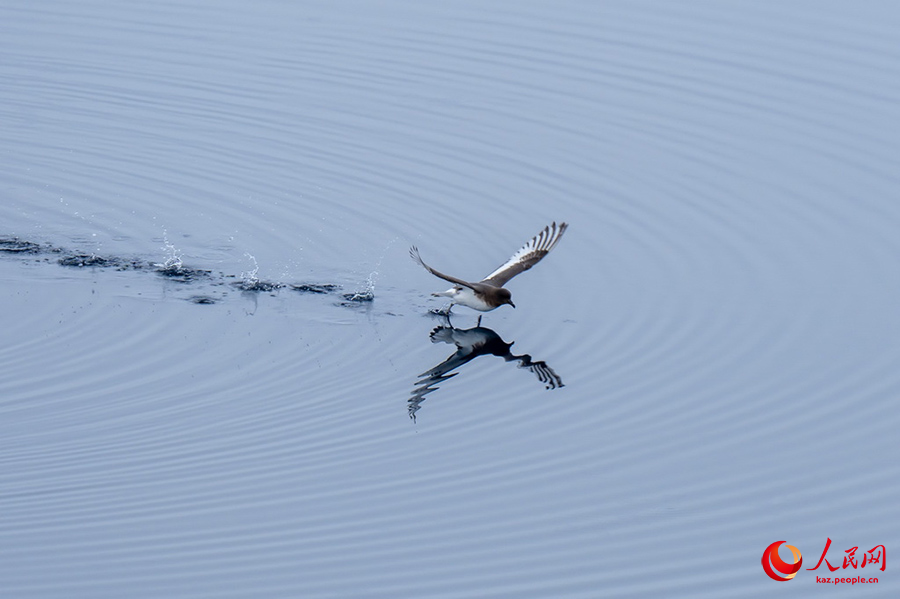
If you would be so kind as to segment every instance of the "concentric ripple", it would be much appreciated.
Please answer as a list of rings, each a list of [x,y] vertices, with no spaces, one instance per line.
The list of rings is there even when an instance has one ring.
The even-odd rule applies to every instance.
[[[758,555],[783,537],[807,557],[831,537],[842,549],[900,539],[895,513],[899,314],[898,90],[897,10],[885,4],[621,2],[246,4],[193,1],[176,4],[8,2],[0,9],[0,79],[8,83],[0,109],[0,274],[4,340],[0,348],[0,588],[14,597],[694,597],[761,596],[771,589]],[[406,256],[414,244],[437,270],[479,280],[551,221],[571,223],[564,239],[539,265],[508,283],[517,304],[484,314],[479,327],[495,348],[444,372],[439,366],[459,350],[448,331],[478,329],[477,314],[455,307],[449,323],[431,313],[446,306],[429,294],[447,288]],[[794,596],[820,596],[806,571],[788,583]],[[410,401],[428,371],[439,372],[411,411]],[[899,588],[885,576],[882,594]]]

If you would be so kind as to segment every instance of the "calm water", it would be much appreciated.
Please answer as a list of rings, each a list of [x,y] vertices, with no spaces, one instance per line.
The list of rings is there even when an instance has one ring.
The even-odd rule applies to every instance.
[[[7,2],[0,5],[0,319],[0,588],[4,597],[618,597],[897,596],[896,564],[835,574],[880,576],[878,585],[820,588],[812,571],[829,537],[832,565],[851,547],[899,549],[900,271],[900,77],[900,9],[888,2],[572,2],[320,2]],[[460,307],[449,330],[428,311],[443,305],[429,294],[447,287],[408,259],[411,243],[438,270],[480,279],[553,219],[570,222],[568,234],[544,262],[509,284],[517,306],[478,316]],[[805,569],[785,585],[768,579],[759,562],[764,548],[782,538],[802,551]],[[479,334],[495,353],[462,360],[453,342]]]

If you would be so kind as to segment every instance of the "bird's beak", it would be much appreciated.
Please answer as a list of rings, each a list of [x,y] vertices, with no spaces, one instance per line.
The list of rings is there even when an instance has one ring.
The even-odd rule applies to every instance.
[[[516,307],[514,303],[510,300],[508,303],[514,308]]]

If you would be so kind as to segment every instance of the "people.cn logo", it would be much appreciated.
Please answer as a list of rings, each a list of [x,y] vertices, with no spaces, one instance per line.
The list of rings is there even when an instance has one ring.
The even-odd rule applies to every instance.
[[[782,560],[779,554],[779,547],[786,541],[777,541],[768,546],[765,550],[762,556],[762,565],[764,570],[768,576],[777,581],[786,581],[794,578],[802,566],[802,556],[800,552],[796,547],[789,545],[785,545],[793,553],[793,563],[790,564]]]

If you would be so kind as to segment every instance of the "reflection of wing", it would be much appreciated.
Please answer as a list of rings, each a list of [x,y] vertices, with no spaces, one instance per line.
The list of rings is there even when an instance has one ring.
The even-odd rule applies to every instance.
[[[564,386],[560,377],[543,361],[533,362],[529,354],[513,355],[510,350],[513,343],[507,343],[493,330],[479,326],[469,329],[459,329],[448,326],[439,326],[430,332],[431,342],[436,343],[445,343],[455,345],[457,350],[445,360],[420,375],[408,401],[408,413],[410,418],[415,421],[416,415],[427,395],[437,390],[439,384],[457,375],[454,371],[479,356],[490,355],[501,357],[506,361],[519,361],[518,368],[526,368],[537,376],[547,389],[555,389]]]
[[[516,252],[508,261],[486,277],[482,282],[501,287],[508,281],[522,272],[529,269],[538,262],[552,250],[561,238],[568,226],[564,221],[558,227],[555,221],[551,225],[546,227],[537,235]]]
[[[508,353],[509,348],[495,332],[487,328],[479,327],[464,330],[445,326],[437,326],[430,334],[431,342],[436,343],[442,342],[455,345],[458,350],[441,363],[429,370],[419,375],[419,377],[432,376],[441,376],[465,364],[479,356],[491,353],[498,355]]]
[[[414,388],[408,401],[408,415],[414,422],[416,419],[416,413],[420,408],[427,395],[438,390],[437,384],[443,381],[452,378],[459,373],[453,373],[448,375],[430,376],[417,382],[417,386]]]
[[[527,368],[536,375],[539,380],[544,384],[546,389],[553,389],[563,387],[564,385],[560,377],[543,361],[540,361],[529,364]]]
[[[410,249],[410,256],[419,264],[432,274],[447,281],[470,288],[473,288],[472,284],[462,280],[442,273],[427,265],[422,259],[416,246],[412,246]]]
[[[427,371],[419,375],[420,378],[425,377],[434,378],[441,377],[467,363],[480,354],[470,351],[460,349],[444,361]]]
[[[514,355],[510,354],[506,357],[506,361],[519,360],[519,368],[526,368],[537,376],[537,377],[545,386],[547,390],[559,388],[565,386],[557,373],[543,361],[533,362],[530,355],[526,354],[520,355]]]

